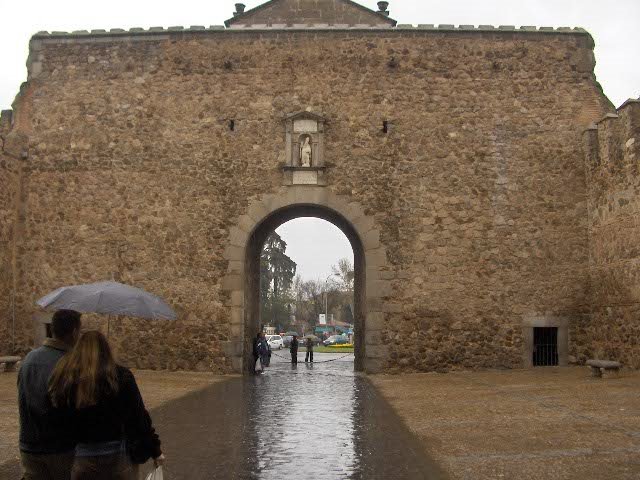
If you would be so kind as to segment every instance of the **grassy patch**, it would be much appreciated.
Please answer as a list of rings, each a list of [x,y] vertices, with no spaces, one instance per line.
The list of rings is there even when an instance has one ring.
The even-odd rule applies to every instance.
[[[354,348],[352,347],[341,347],[337,348],[333,347],[317,346],[318,347],[314,347],[314,352],[321,353],[339,353],[343,354],[354,353]],[[301,350],[304,351],[304,349]]]

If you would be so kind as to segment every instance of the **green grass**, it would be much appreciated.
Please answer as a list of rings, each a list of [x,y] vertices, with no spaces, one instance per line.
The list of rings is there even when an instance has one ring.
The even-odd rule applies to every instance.
[[[316,346],[318,347],[314,347],[314,352],[321,353],[332,353],[345,354],[354,353],[354,348],[334,348],[322,346]],[[303,352],[306,351],[303,347],[299,350]]]

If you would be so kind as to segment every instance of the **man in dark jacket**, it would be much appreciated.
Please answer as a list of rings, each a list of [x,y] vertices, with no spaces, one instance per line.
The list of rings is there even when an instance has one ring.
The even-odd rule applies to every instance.
[[[290,347],[291,359],[291,363],[293,364],[297,364],[297,358],[298,348],[299,344],[298,343],[297,336],[294,335],[291,341]]]
[[[18,374],[18,397],[20,420],[20,451],[25,480],[69,480],[74,456],[74,442],[70,435],[70,430],[64,418],[53,410],[48,393],[48,380],[55,366],[68,350],[72,348],[78,340],[81,324],[81,314],[71,310],[59,310],[53,316],[51,325],[53,338],[46,338],[42,346],[32,351],[25,357]]]

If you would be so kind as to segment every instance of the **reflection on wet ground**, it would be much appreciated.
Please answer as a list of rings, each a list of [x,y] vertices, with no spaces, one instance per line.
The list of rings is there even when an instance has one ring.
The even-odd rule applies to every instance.
[[[245,378],[234,378],[173,402],[153,412],[154,421],[160,433],[168,460],[166,467],[171,479],[272,479],[291,477],[307,479],[435,479],[444,478],[425,455],[421,447],[366,378],[353,372],[353,356],[330,362],[320,363],[342,355],[316,354],[316,364],[304,364],[302,353],[297,368],[275,356],[271,365],[263,375]],[[288,353],[274,352],[285,357]]]

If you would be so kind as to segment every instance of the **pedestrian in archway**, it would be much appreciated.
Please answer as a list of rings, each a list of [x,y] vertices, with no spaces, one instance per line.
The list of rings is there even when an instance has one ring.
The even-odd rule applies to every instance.
[[[294,365],[297,364],[297,360],[298,348],[299,345],[298,340],[296,335],[295,334],[292,338],[290,346],[291,359],[291,363]]]
[[[264,332],[260,332],[259,336],[258,345],[258,353],[261,367],[261,371],[264,372],[265,368],[269,366],[270,348],[266,339]]]
[[[253,361],[251,365],[251,374],[257,374],[258,370],[256,369],[256,365],[260,357],[259,352],[259,345],[261,336],[261,332],[258,332],[252,342],[252,357]]]
[[[270,345],[267,341],[266,343],[268,352],[267,355],[266,362],[266,366],[269,368],[272,355],[272,350]]]
[[[305,344],[306,348],[305,362],[309,362],[313,363],[313,341],[311,337],[307,337]]]

